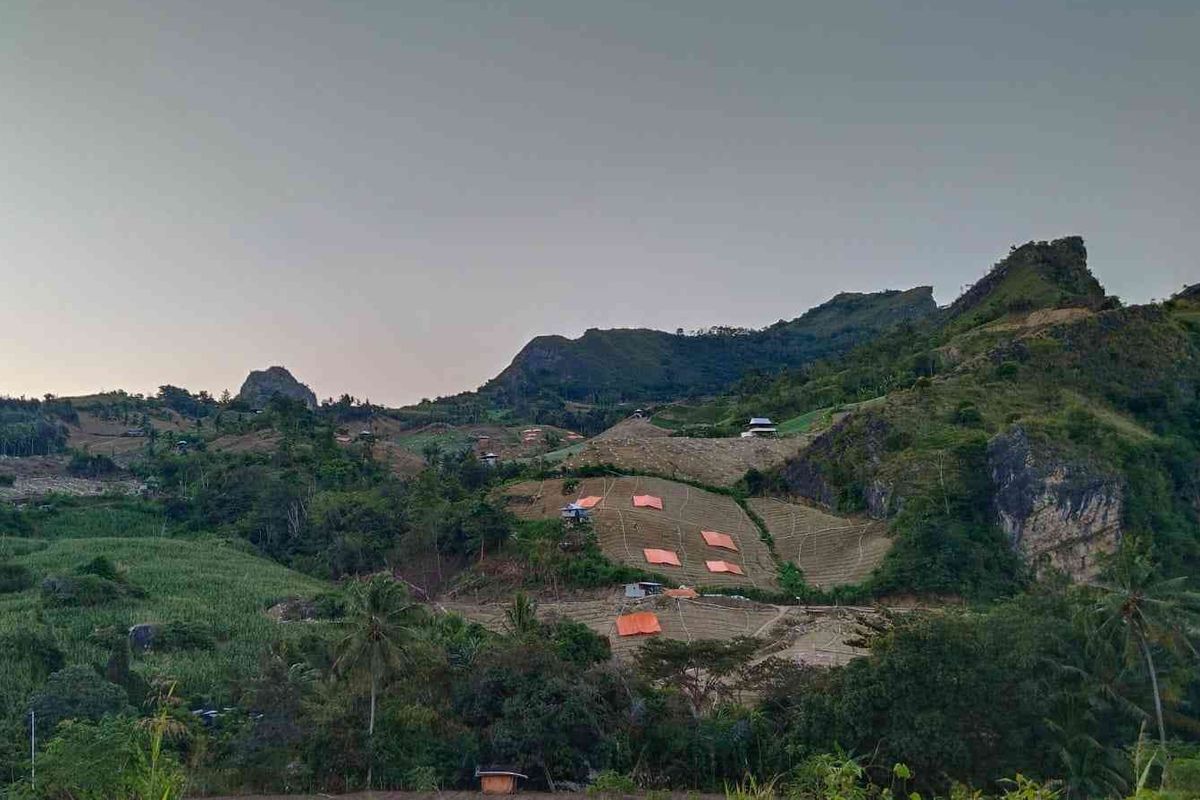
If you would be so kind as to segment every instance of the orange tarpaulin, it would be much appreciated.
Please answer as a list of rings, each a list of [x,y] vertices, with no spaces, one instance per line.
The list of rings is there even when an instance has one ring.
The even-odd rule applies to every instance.
[[[631,614],[619,616],[617,620],[617,628],[619,635],[624,636],[643,634],[661,633],[661,626],[655,614],[651,612],[636,612]]]
[[[738,548],[730,536],[722,533],[711,531],[702,531],[701,534],[705,541],[709,546],[723,548],[737,552]]]
[[[648,495],[634,495],[632,499],[634,507],[647,507],[659,510],[663,510],[663,504],[661,498]]]
[[[599,496],[588,496],[582,498],[577,501],[577,505],[583,508],[588,509],[592,508],[600,502],[603,498]]]
[[[681,566],[681,563],[675,551],[645,548],[644,554],[647,561],[652,564],[664,564],[676,566]]]
[[[689,587],[681,587],[676,589],[668,589],[663,592],[666,596],[678,598],[695,598],[699,596],[696,590]]]
[[[744,572],[739,565],[720,560],[711,560],[706,562],[707,569],[711,572],[716,573],[730,573],[744,576]]]

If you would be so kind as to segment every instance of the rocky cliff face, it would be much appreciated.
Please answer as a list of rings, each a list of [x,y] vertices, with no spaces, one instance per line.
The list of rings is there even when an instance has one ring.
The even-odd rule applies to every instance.
[[[1120,543],[1123,494],[1121,482],[1115,476],[1100,474],[1082,465],[1066,463],[1048,454],[1039,454],[1022,428],[1018,426],[993,438],[988,449],[988,464],[995,487],[994,508],[999,523],[1019,552],[1036,568],[1054,567],[1078,580],[1093,578],[1100,568],[1100,555],[1115,552]]]
[[[287,369],[281,366],[272,366],[265,370],[252,371],[245,380],[238,394],[238,399],[242,400],[255,410],[259,410],[265,408],[273,396],[278,395],[303,401],[309,409],[316,409],[317,399],[314,392],[307,386],[297,381]]]

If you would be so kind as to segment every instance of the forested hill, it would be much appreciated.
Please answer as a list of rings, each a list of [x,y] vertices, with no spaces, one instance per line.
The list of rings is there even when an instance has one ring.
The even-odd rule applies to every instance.
[[[839,355],[898,323],[925,318],[937,312],[930,286],[866,294],[842,293],[791,321],[782,321],[760,330],[718,328],[690,335],[645,329],[590,330],[576,340],[554,335],[535,338],[518,353],[509,367],[483,387],[481,392],[506,397],[510,403],[519,405],[523,399],[548,394],[576,402],[609,402],[659,400],[721,391],[751,370],[773,371]]]

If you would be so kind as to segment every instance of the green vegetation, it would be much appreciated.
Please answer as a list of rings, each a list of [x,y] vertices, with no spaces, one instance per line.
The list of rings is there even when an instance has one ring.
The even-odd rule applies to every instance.
[[[165,385],[154,399],[114,393],[86,399],[0,402],[0,446],[21,455],[61,452],[57,436],[79,411],[136,426],[189,419],[188,448],[162,447],[150,436],[130,471],[150,487],[146,497],[50,498],[0,509],[0,773],[9,798],[171,800],[183,795],[469,788],[479,763],[509,763],[545,790],[589,782],[592,796],[690,789],[723,792],[737,800],[882,800],[893,797],[1173,800],[1200,796],[1200,602],[1194,576],[1200,568],[1200,308],[1190,294],[1150,307],[1118,308],[1086,271],[1082,242],[1072,239],[1020,247],[946,311],[933,314],[926,291],[841,297],[798,320],[755,332],[720,330],[689,336],[640,331],[591,332],[575,342],[541,340],[482,392],[393,412],[347,397],[317,408],[276,396],[259,415],[239,412],[237,402]],[[419,476],[398,479],[367,442],[337,443],[335,431],[385,413],[413,428],[451,419],[515,425],[532,418],[590,431],[628,412],[621,400],[661,397],[654,424],[691,435],[728,431],[752,414],[779,418],[783,435],[810,434],[813,443],[780,470],[751,473],[727,495],[788,494],[888,520],[895,546],[866,583],[818,592],[792,564],[779,565],[783,592],[770,596],[743,587],[724,590],[775,602],[863,603],[885,595],[968,601],[939,609],[873,615],[860,629],[866,656],[829,669],[764,655],[765,641],[649,638],[633,655],[614,661],[610,642],[578,621],[540,614],[536,597],[591,592],[658,576],[605,559],[589,526],[518,520],[496,503],[506,482],[560,476],[553,456],[486,469],[465,447],[461,431],[426,428],[401,439],[427,462]],[[1084,508],[1120,509],[1121,547],[1070,582],[1063,573],[1024,561],[999,522],[1017,520],[1047,496],[1076,521]],[[421,601],[448,588],[510,599],[495,632]],[[218,433],[270,433],[270,452],[235,453],[208,446]],[[78,475],[99,476],[117,467],[81,451],[71,461]],[[29,711],[38,717],[38,784],[28,782]],[[738,381],[728,396],[705,402],[694,397]],[[608,474],[599,465],[573,476]]]

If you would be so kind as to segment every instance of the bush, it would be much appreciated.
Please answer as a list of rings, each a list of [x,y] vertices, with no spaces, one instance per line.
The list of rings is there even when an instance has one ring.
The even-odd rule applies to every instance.
[[[0,473],[0,487],[12,487],[15,483],[15,475],[7,473]]]
[[[564,660],[583,667],[608,660],[611,656],[611,646],[608,639],[597,634],[582,623],[567,619],[561,619],[554,623],[551,630],[551,636],[558,656]]]
[[[121,582],[122,578],[119,569],[113,561],[104,555],[99,555],[76,569],[76,573],[80,575],[90,575],[116,582]]]
[[[86,574],[73,576],[49,576],[42,581],[40,588],[43,601],[51,605],[66,606],[96,606],[125,596],[144,597],[143,592],[132,587],[99,576]]]
[[[45,725],[44,730],[53,730],[61,720],[70,719],[96,721],[109,714],[118,714],[128,710],[128,697],[124,689],[104,679],[90,667],[83,665],[73,665],[51,674],[42,691],[32,696],[30,707],[37,715],[39,726]]]
[[[23,565],[12,563],[0,563],[0,594],[20,592],[33,586],[34,582],[34,577],[31,571]]]
[[[630,776],[611,770],[604,770],[597,775],[587,789],[588,794],[594,796],[619,796],[636,794],[638,789],[636,783]]]
[[[81,452],[74,452],[67,466],[68,472],[73,475],[94,478],[115,473],[119,470],[116,464],[110,457],[98,454],[94,455]]]
[[[153,643],[153,650],[157,652],[168,652],[182,650],[213,650],[216,645],[216,636],[211,627],[202,624],[182,621],[173,621],[161,626],[156,632]]]

